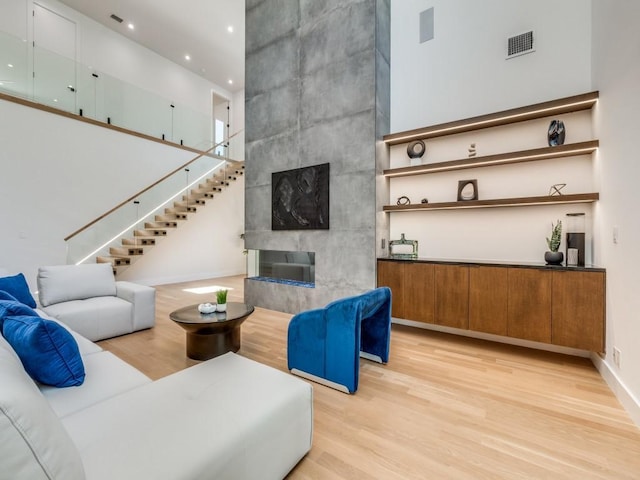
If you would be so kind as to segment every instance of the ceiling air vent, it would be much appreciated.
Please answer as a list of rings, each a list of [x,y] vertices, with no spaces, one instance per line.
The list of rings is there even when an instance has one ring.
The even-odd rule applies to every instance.
[[[507,59],[522,55],[533,52],[535,51],[534,42],[534,32],[530,31],[525,33],[508,38],[508,46]]]
[[[114,14],[111,14],[110,17],[112,19],[119,23],[122,23],[123,21],[123,19],[118,16]]]

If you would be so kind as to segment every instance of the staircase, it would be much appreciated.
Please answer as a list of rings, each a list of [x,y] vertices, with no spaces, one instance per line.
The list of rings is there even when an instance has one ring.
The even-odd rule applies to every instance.
[[[193,189],[180,200],[174,202],[171,208],[166,208],[163,214],[155,215],[154,221],[148,221],[144,223],[144,228],[133,230],[133,238],[121,238],[121,246],[109,247],[109,255],[97,256],[96,263],[109,263],[113,266],[114,274],[131,265],[138,258],[155,245],[158,237],[165,237],[170,232],[178,228],[208,202],[212,201],[215,195],[220,193],[232,182],[237,180],[239,176],[244,174],[244,162],[232,161],[227,161],[227,165]]]

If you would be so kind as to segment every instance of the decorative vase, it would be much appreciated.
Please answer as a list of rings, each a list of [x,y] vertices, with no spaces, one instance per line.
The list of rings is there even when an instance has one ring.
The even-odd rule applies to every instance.
[[[563,252],[556,252],[546,251],[544,257],[546,263],[550,265],[558,265],[562,264],[564,257],[564,256]]]
[[[552,120],[549,126],[548,133],[548,142],[549,146],[554,146],[563,145],[565,140],[565,136],[566,132],[564,124],[561,120]]]
[[[223,304],[218,303],[216,307],[216,311],[219,312],[225,312],[227,307],[227,303]]]

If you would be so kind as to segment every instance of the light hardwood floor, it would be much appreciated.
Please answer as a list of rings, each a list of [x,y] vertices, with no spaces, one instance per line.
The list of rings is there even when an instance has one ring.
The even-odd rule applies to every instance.
[[[314,383],[314,447],[289,475],[288,479],[554,479],[640,479],[640,430],[635,426],[588,359],[568,356],[394,325],[392,329],[390,361],[386,366],[361,360],[359,389],[355,395],[348,395]],[[215,297],[184,292],[184,288],[216,284],[233,288],[229,293],[229,301],[242,301],[243,277],[216,279],[157,287],[157,325],[154,329],[100,342],[101,346],[117,355],[155,380],[196,363],[186,357],[184,331],[167,318],[170,312],[185,305],[205,302]],[[242,345],[239,354],[286,372],[286,332],[290,315],[257,308],[242,326]]]

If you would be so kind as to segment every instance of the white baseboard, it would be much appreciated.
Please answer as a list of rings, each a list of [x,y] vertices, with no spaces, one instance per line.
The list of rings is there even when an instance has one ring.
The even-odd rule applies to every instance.
[[[222,271],[208,272],[192,273],[180,275],[159,277],[139,278],[128,280],[137,283],[148,286],[187,282],[232,276],[243,275],[247,272],[243,271]]]
[[[537,342],[508,337],[480,332],[478,332],[431,324],[396,318],[392,318],[392,323],[446,333],[502,343],[530,348],[581,357],[588,358],[590,357],[591,352],[583,350]]]
[[[625,409],[635,424],[640,428],[640,400],[633,395],[611,367],[599,354],[592,353],[591,358],[592,362],[616,397]]]

